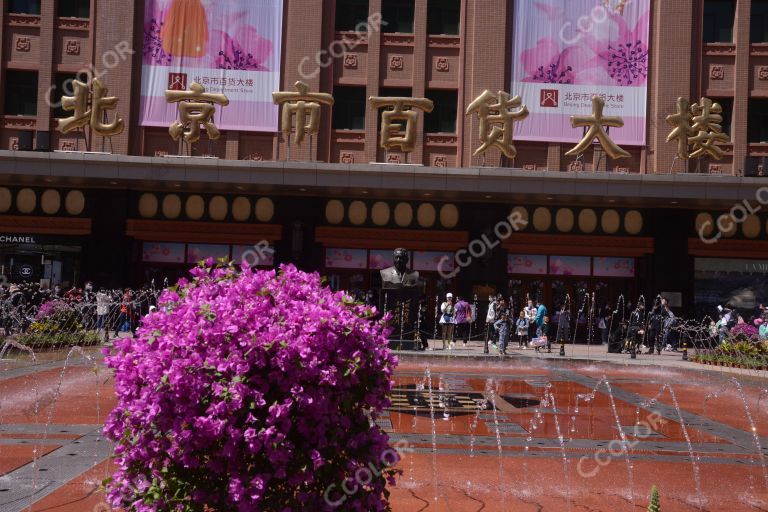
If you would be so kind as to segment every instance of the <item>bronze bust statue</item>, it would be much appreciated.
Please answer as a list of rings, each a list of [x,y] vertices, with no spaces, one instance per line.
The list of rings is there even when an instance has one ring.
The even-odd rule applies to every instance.
[[[409,257],[407,249],[402,248],[398,248],[393,251],[394,266],[381,270],[382,286],[385,289],[391,289],[414,288],[420,284],[419,272],[408,272]]]

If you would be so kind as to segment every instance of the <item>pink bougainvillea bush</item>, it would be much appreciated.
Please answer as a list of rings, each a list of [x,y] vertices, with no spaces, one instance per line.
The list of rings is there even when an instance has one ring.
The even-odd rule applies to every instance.
[[[215,266],[211,260],[191,271],[191,280],[180,280],[176,290],[163,292],[156,312],[145,317],[136,339],[116,340],[105,361],[114,371],[118,404],[107,419],[105,434],[115,442],[116,473],[106,486],[111,505],[133,511],[319,511],[330,510],[389,511],[387,483],[393,483],[397,455],[392,455],[388,437],[373,421],[386,405],[397,360],[388,350],[385,324],[372,320],[375,311],[323,286],[318,275],[304,273],[288,265],[276,272]]]

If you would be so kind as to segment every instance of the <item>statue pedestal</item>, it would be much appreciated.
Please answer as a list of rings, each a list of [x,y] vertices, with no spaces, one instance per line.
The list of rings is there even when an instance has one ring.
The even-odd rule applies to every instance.
[[[421,334],[418,329],[419,300],[421,296],[421,289],[417,287],[383,289],[383,302],[380,309],[386,313],[390,313],[392,317],[389,324],[392,328],[389,345],[392,350],[420,350],[422,347]]]

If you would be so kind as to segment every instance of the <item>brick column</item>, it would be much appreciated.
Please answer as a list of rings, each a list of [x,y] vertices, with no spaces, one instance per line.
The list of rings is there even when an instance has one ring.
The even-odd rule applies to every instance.
[[[325,49],[322,45],[322,23],[318,23],[318,18],[307,14],[323,11],[322,5],[318,7],[318,0],[290,0],[287,4],[286,16],[289,21],[290,32],[285,39],[283,82],[281,90],[293,91],[295,82],[300,80],[308,84],[311,91],[320,91],[320,81],[323,70],[317,68],[317,74],[313,73],[316,68],[315,56],[320,50]],[[291,151],[291,160],[309,159],[309,142],[308,137],[300,149],[292,144]],[[282,134],[277,134],[280,139],[279,148],[279,155],[275,154],[275,159],[282,159],[287,149],[287,141],[282,140]],[[306,58],[310,60],[302,67],[303,73],[309,77],[302,76],[299,67]],[[317,144],[315,141],[313,149],[313,159],[317,154]],[[331,66],[330,57],[326,54],[323,61],[328,60],[327,66]],[[327,116],[330,112],[324,108],[322,113]]]
[[[734,96],[732,117],[731,138],[734,147],[733,166],[732,173],[736,174],[744,170],[744,164],[748,151],[747,129],[748,125],[748,111],[750,68],[750,26],[751,0],[737,0],[734,24],[734,41],[736,45],[734,84]]]
[[[124,2],[124,0],[92,0],[91,37],[95,39],[92,58],[93,70],[99,76],[102,83],[109,91],[109,95],[119,97],[117,109],[108,112],[110,121],[117,112],[125,121],[126,126],[123,134],[112,138],[112,151],[117,154],[128,154],[133,134],[130,111],[132,105],[138,105],[140,94],[140,57],[143,48],[133,43],[140,45],[141,38],[134,39],[134,21],[137,11],[136,2]],[[94,134],[93,149],[101,149],[101,137]],[[110,147],[107,142],[106,148]]]
[[[239,160],[239,145],[240,131],[230,131],[226,133],[224,144],[225,142],[225,159],[230,160]]]
[[[427,42],[427,0],[415,0],[414,31],[413,75],[412,80],[413,85],[412,92],[412,97],[420,98],[425,97],[426,83],[426,64]],[[417,137],[414,150],[410,157],[410,163],[422,163],[428,166],[432,163],[424,161],[424,143],[426,139],[424,132],[425,121],[424,121],[425,113],[419,112],[417,132]]]
[[[6,55],[4,29],[5,19],[8,7],[8,0],[0,0],[0,55]],[[0,70],[0,112],[4,112],[4,106],[5,90],[4,85],[5,81],[4,70]],[[3,150],[8,149],[7,147],[2,147]]]
[[[382,35],[381,30],[369,32],[368,39],[366,106],[365,127],[365,153],[367,162],[375,162],[377,157],[377,150],[379,142],[378,130],[379,131],[377,110],[371,108],[367,100],[370,96],[378,96],[380,88],[380,70]],[[383,0],[370,0],[369,5],[369,16],[381,13],[382,3]]]
[[[463,100],[459,106],[459,115],[463,115],[467,105],[486,89],[495,92],[509,90],[509,84],[507,78],[508,59],[506,34],[510,27],[509,8],[512,2],[494,2],[492,9],[488,3],[481,0],[465,0],[468,4],[468,21],[472,24],[467,27],[465,76],[459,78],[466,83]],[[464,119],[466,140],[462,141],[465,151],[465,165],[480,166],[482,156],[473,157],[471,155],[478,146],[479,122],[476,115]],[[499,166],[501,162],[500,152],[492,148],[486,154],[486,166]],[[514,95],[516,91],[509,91]]]
[[[648,173],[667,172],[674,158],[676,149],[675,145],[665,143],[668,132],[665,117],[675,111],[675,101],[679,97],[691,98],[691,82],[694,67],[691,62],[693,53],[691,34],[694,27],[692,16],[694,0],[676,0],[672,2],[665,0],[655,0],[652,6],[653,10],[651,59],[649,83],[648,135],[649,157]]]
[[[557,143],[548,143],[547,160],[547,169],[550,171],[561,171],[562,148],[561,144]]]
[[[38,74],[37,122],[37,131],[51,131],[52,110],[50,106],[51,100],[48,93],[54,81],[53,75],[55,15],[57,11],[58,0],[48,2],[41,2],[41,19],[39,43],[40,48]]]

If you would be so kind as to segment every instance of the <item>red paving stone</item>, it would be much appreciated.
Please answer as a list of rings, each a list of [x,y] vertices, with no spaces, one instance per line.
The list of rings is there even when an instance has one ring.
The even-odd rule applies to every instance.
[[[433,409],[435,434],[450,438],[439,442],[437,455],[430,454],[433,425],[428,408],[420,407],[415,417],[410,406],[392,411],[389,416],[394,433],[407,436],[416,433],[421,441],[412,444],[420,453],[407,453],[399,466],[404,472],[392,493],[392,509],[398,512],[425,510],[468,511],[576,511],[607,512],[645,510],[651,485],[660,486],[664,512],[695,511],[699,509],[687,501],[696,494],[692,465],[684,460],[686,450],[666,449],[662,454],[675,460],[633,460],[635,507],[630,506],[627,464],[621,454],[591,477],[584,477],[594,470],[594,448],[576,449],[566,446],[567,452],[585,458],[579,473],[579,458],[570,459],[566,478],[559,447],[537,447],[535,439],[557,439],[556,418],[565,441],[610,441],[620,438],[610,398],[602,387],[590,403],[581,402],[576,413],[576,395],[592,392],[536,361],[501,365],[464,361],[404,360],[396,373],[396,387],[412,390],[424,381],[425,363],[430,366],[434,396],[442,391],[483,394],[488,387],[494,390],[499,419],[528,427],[533,424],[531,447],[526,451],[522,444],[527,434],[499,433],[499,438],[517,443],[502,448],[503,457],[498,457],[493,419],[480,420],[473,405],[451,408],[446,419],[440,406]],[[79,366],[66,369],[58,400],[46,400],[59,383],[60,369],[42,371],[29,376],[0,380],[0,425],[45,423],[52,409],[53,424],[100,425],[114,405],[113,382],[105,369],[94,375],[92,368]],[[689,427],[693,443],[721,443],[727,453],[706,455],[721,462],[703,461],[699,463],[701,486],[708,511],[768,510],[768,497],[760,468],[750,455],[728,453],[726,441]],[[672,382],[683,410],[703,415],[703,399],[724,381],[686,372],[634,368],[630,371],[607,365],[583,365],[568,367],[593,378],[608,377],[613,387],[651,398],[660,390],[664,379]],[[89,512],[103,502],[98,485],[111,472],[110,462],[105,461],[34,505],[32,511]],[[735,394],[726,394],[705,412],[707,417],[742,430],[749,428],[741,404]],[[534,408],[516,408],[502,398],[509,395],[526,395],[541,400],[547,390],[554,396],[559,414],[544,410],[539,419]],[[32,446],[0,444],[0,474],[30,461]],[[664,437],[652,439],[655,444],[681,442],[684,438],[679,422],[668,420],[657,427]],[[631,427],[638,419],[638,407],[614,398],[619,424]],[[744,390],[754,410],[760,389],[752,383]],[[3,439],[35,439],[41,434],[3,433]],[[33,413],[35,387],[42,402],[37,418]],[[72,438],[52,428],[48,440]],[[755,414],[761,434],[766,427],[764,413]],[[472,458],[467,436],[485,440],[474,445]],[[458,380],[466,390],[452,390]],[[654,450],[636,451],[640,454],[662,453]],[[639,419],[645,419],[648,413],[641,409]],[[551,388],[542,387],[549,380]],[[663,395],[660,401],[670,403]]]
[[[52,424],[101,424],[116,404],[113,389],[113,382],[109,372],[102,368],[97,375],[92,367],[71,366],[62,373],[61,369],[47,370],[22,377],[0,380],[0,393],[2,397],[0,413],[0,424],[27,423],[37,423],[47,424],[50,416]],[[35,416],[35,407],[36,395],[39,402]]]
[[[28,512],[107,512],[111,509],[105,504],[102,486],[102,481],[110,475],[115,468],[111,461],[105,461],[95,466],[91,469],[62,487],[53,493],[34,504]]]
[[[568,486],[561,459],[528,461],[526,467],[520,458],[503,458],[501,474],[498,457],[466,457],[443,455],[436,457],[438,487],[433,484],[433,461],[430,455],[418,454],[407,456],[401,464],[405,472],[392,492],[393,511],[414,512],[425,509],[450,512],[480,511],[487,512],[563,512],[569,510],[598,512],[645,511],[652,485],[658,486],[662,497],[662,511],[667,512],[694,512],[699,510],[693,499],[695,484],[690,465],[659,462],[634,462],[634,508],[629,501],[627,468],[624,460],[615,460],[592,478],[583,478],[578,475],[575,462],[569,465],[570,482]],[[757,490],[750,479],[760,482],[760,469],[721,465],[702,465],[701,472],[704,511],[725,511],[764,510],[768,503],[768,493]],[[754,503],[758,507],[750,507],[747,503]],[[730,478],[721,478],[726,473]]]
[[[38,452],[37,458],[43,456],[58,448],[60,445],[53,443],[45,443],[47,444],[29,445],[0,445],[0,476],[12,471],[29,463],[33,462],[35,456],[34,451],[37,448]]]

